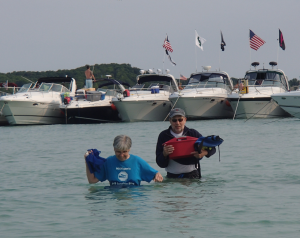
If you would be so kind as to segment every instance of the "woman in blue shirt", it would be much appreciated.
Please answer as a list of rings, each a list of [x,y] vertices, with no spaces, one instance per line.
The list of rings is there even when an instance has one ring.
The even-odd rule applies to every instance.
[[[108,157],[102,167],[100,172],[90,173],[87,164],[86,167],[86,172],[89,183],[96,183],[99,181],[104,182],[102,181],[108,180],[110,183],[110,185],[140,185],[140,182],[143,181],[151,182],[152,179],[156,182],[162,182],[163,178],[161,174],[156,170],[151,167],[148,163],[141,158],[135,155],[129,154],[132,143],[131,138],[125,135],[120,135],[115,137],[113,145],[115,153],[115,155]],[[90,152],[88,152],[83,156],[86,158]]]

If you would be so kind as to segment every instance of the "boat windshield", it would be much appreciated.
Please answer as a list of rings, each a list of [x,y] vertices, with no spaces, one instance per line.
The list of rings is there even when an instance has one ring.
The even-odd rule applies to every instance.
[[[185,89],[198,88],[223,88],[227,86],[225,85],[230,85],[228,77],[224,74],[214,73],[201,73],[203,74],[199,74],[193,75],[191,76],[188,84],[185,88]]]
[[[42,83],[38,89],[38,91],[42,91],[45,92],[49,91],[52,86],[52,84],[50,83]]]
[[[287,87],[284,75],[280,72],[272,71],[266,71],[262,72],[250,72],[245,75],[245,77],[248,81],[248,85],[251,86],[251,85],[254,86],[279,86],[283,85],[286,87]]]
[[[115,96],[119,93],[117,91],[119,90],[113,89],[108,89],[98,88],[97,91],[100,92],[104,93],[106,96]]]
[[[22,93],[26,92],[31,88],[32,84],[33,83],[27,83],[29,84],[24,84],[17,93]]]
[[[50,91],[57,92],[70,92],[69,89],[68,90],[65,86],[58,84],[53,84],[53,85],[50,90]]]

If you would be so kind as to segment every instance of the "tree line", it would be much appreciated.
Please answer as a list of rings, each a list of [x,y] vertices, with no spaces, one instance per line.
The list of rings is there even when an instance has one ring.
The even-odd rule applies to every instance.
[[[85,84],[85,74],[86,66],[82,66],[77,68],[69,70],[66,69],[54,71],[15,71],[5,74],[0,72],[0,83],[8,81],[9,82],[16,83],[19,87],[26,83],[30,80],[34,82],[43,77],[65,77],[66,75],[70,77],[75,78],[78,88],[83,88]],[[133,67],[129,64],[120,64],[113,63],[109,64],[99,64],[91,65],[90,67],[94,74],[96,79],[106,78],[106,75],[111,75],[114,79],[125,82],[133,86],[136,84],[136,76],[140,74],[140,69],[136,67]],[[300,80],[294,78],[288,81],[290,87],[299,86]],[[188,81],[180,81],[184,85],[188,83]],[[233,80],[237,80],[237,78],[232,77]]]
[[[74,78],[76,81],[78,88],[83,88],[85,84],[85,74],[86,66],[82,66],[77,68],[69,70],[66,69],[54,71],[16,71],[4,74],[5,73],[0,73],[0,82],[10,82],[15,83],[19,86],[29,82],[28,80],[35,82],[40,78],[45,77],[63,77],[68,76]],[[114,79],[122,81],[128,83],[132,86],[136,84],[136,77],[139,73],[140,69],[135,67],[133,67],[129,64],[120,64],[112,63],[110,64],[99,64],[91,65],[90,68],[93,72],[96,79],[107,78],[106,75],[111,75]]]

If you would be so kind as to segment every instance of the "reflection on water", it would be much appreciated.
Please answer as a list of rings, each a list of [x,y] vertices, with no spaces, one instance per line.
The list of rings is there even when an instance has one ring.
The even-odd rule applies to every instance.
[[[215,179],[208,178],[199,180],[197,179],[192,180],[188,179],[165,179],[163,183],[152,183],[146,186],[135,186],[126,188],[106,187],[94,185],[89,188],[88,192],[85,196],[86,200],[89,201],[89,209],[91,213],[91,216],[96,216],[107,219],[107,217],[103,214],[110,214],[110,219],[114,216],[132,217],[133,218],[144,219],[144,216],[148,216],[147,219],[156,219],[156,216],[159,214],[168,219],[192,219],[192,217],[199,217],[208,212],[205,204],[213,202],[211,201],[222,192],[221,186],[223,185],[224,181],[218,181]]]

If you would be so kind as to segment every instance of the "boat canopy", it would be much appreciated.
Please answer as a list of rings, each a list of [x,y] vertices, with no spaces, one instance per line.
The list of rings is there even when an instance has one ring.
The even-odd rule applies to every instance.
[[[287,90],[288,88],[287,81],[285,76],[283,72],[281,71],[269,70],[266,70],[262,71],[254,71],[250,72],[248,71],[245,76],[245,80],[246,78],[248,81],[248,85],[252,85],[269,86],[279,86],[282,84]]]
[[[105,82],[105,83],[102,84],[97,87],[100,88],[101,88],[105,86],[114,85],[114,84],[119,85],[119,84],[124,85],[130,87],[130,85],[128,83],[120,81],[113,79],[110,78],[106,79],[96,79],[96,82]],[[106,82],[104,81],[108,81]]]
[[[70,77],[44,77],[39,79],[38,78],[37,84],[46,83],[57,83],[70,82],[74,79]]]

